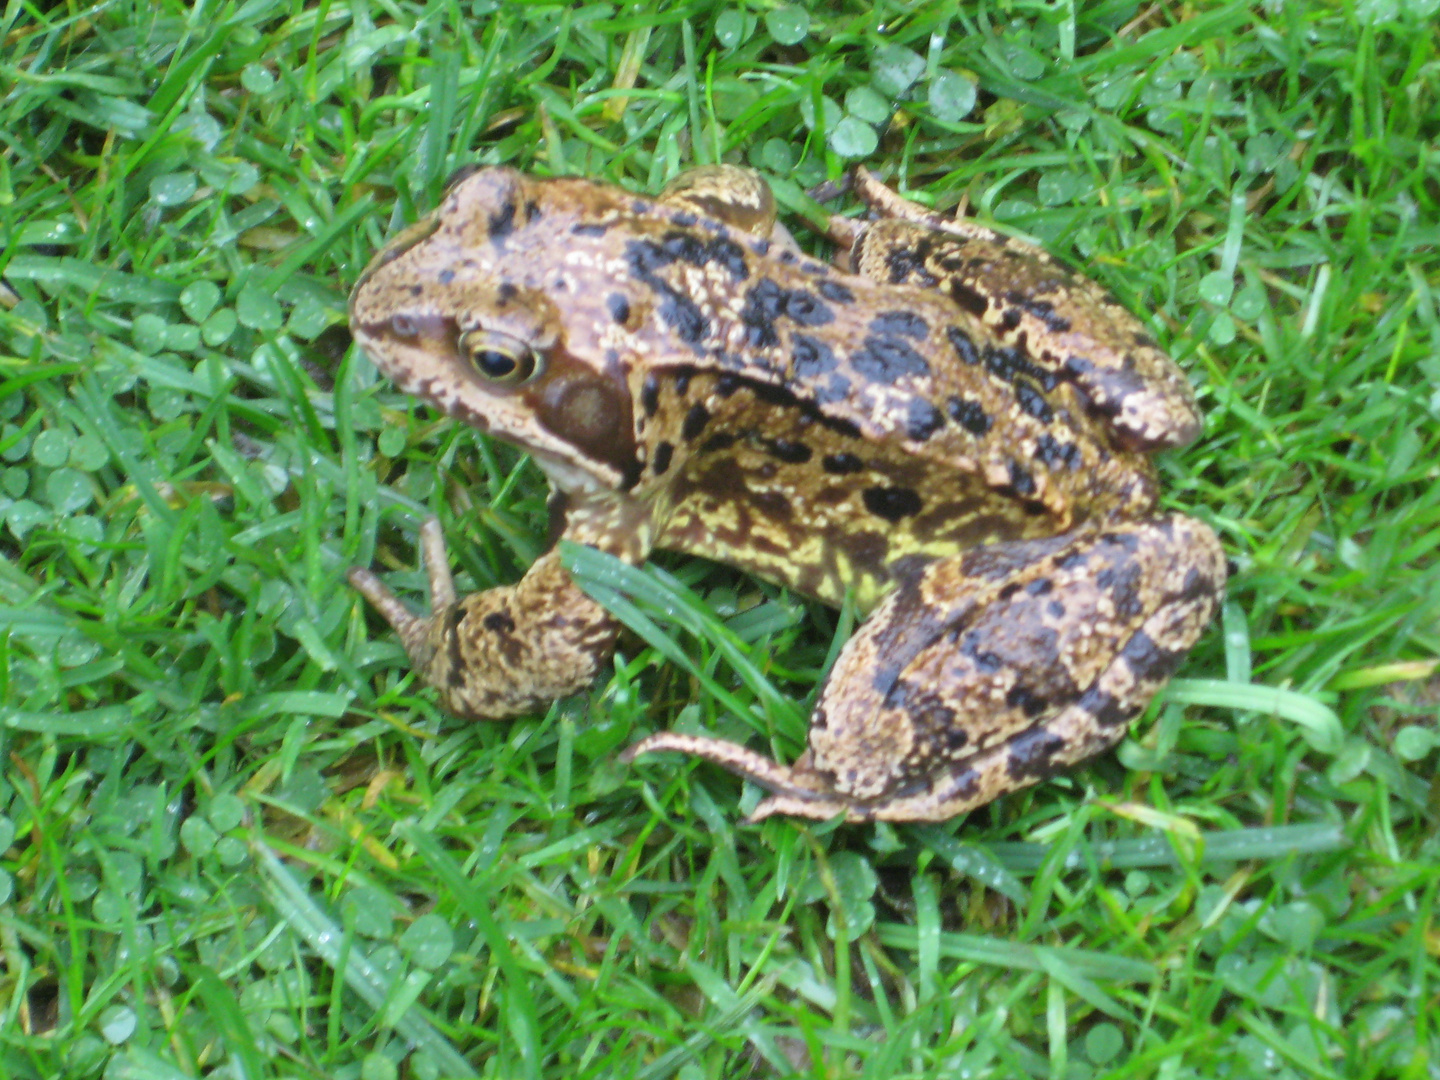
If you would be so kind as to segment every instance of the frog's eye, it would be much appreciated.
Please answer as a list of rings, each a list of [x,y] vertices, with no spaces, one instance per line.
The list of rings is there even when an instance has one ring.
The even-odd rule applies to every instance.
[[[516,386],[531,380],[540,373],[542,366],[539,356],[530,346],[515,338],[494,331],[476,330],[464,333],[459,340],[460,349],[477,372],[488,381],[507,386]]]

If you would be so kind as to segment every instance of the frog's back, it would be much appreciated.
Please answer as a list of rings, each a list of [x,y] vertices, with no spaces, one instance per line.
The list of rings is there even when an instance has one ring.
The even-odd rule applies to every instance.
[[[886,281],[847,273],[801,254],[792,246],[727,225],[693,210],[583,180],[530,178],[506,169],[486,169],[453,188],[435,217],[377,259],[355,290],[351,319],[370,353],[388,360],[387,374],[453,415],[531,450],[563,492],[609,490],[630,508],[616,519],[654,521],[658,545],[712,556],[834,602],[853,586],[866,603],[888,586],[891,566],[906,556],[938,557],[994,541],[1055,534],[1086,520],[1120,520],[1143,512],[1153,502],[1153,474],[1143,453],[1127,448],[1074,382],[1029,350],[1023,336],[1007,338],[938,289],[906,282],[919,270],[897,254]],[[445,334],[520,340],[548,359],[532,380],[515,387],[480,385]],[[395,329],[435,331],[404,341]]]

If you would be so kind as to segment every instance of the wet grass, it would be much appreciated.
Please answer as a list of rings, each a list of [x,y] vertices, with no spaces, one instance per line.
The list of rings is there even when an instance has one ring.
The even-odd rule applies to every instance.
[[[1440,57],[1426,3],[1133,6],[788,5],[208,4],[153,3],[5,10],[0,58],[0,659],[0,1076],[531,1077],[1422,1077],[1436,1067],[1436,762],[1440,642],[1440,368],[1436,314]],[[374,565],[420,600],[412,542],[423,514],[440,514],[467,587],[514,581],[544,544],[544,478],[514,451],[437,418],[381,381],[343,332],[346,289],[382,240],[435,204],[452,169],[473,161],[596,176],[651,192],[683,165],[724,159],[763,169],[805,245],[806,189],[860,161],[922,197],[1034,236],[1121,295],[1189,371],[1208,417],[1200,442],[1161,461],[1168,502],[1214,524],[1235,565],[1223,618],[1117,755],[947,825],[893,828],[740,823],[757,794],[724,773],[671,758],[622,769],[616,752],[660,726],[753,736],[743,710],[793,759],[808,697],[847,620],[717,566],[667,557],[659,570],[579,569],[633,596],[635,635],[593,693],[510,725],[466,725],[445,716],[406,671],[397,643],[342,582],[347,565]]]

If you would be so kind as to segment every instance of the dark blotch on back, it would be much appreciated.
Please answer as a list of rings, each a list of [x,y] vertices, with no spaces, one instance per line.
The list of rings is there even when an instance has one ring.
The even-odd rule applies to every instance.
[[[484,626],[493,633],[509,635],[513,634],[516,628],[516,624],[508,612],[496,611],[486,615],[482,621]]]
[[[1027,378],[1039,384],[1044,391],[1050,391],[1058,384],[1059,379],[1056,373],[1036,365],[1018,349],[1008,348],[986,347],[981,355],[987,371],[1003,381],[1015,384],[1023,378]]]
[[[946,328],[946,334],[960,359],[967,364],[974,365],[980,363],[980,353],[972,338],[958,327],[951,326]]]
[[[807,335],[795,334],[792,339],[792,374],[796,380],[813,380],[831,372],[836,368],[836,360],[832,350],[825,342]]]
[[[626,256],[635,277],[654,290],[660,298],[658,309],[661,318],[684,341],[699,351],[699,343],[708,333],[709,325],[697,304],[658,276],[656,272],[663,267],[672,264],[678,256],[674,251],[648,240],[633,240],[626,243]],[[674,234],[685,239],[694,240],[684,234]]]
[[[514,202],[506,202],[499,210],[488,217],[488,230],[491,241],[499,245],[503,245],[503,241],[514,229],[516,208]]]
[[[659,307],[659,315],[676,333],[683,341],[693,346],[698,344],[705,336],[708,330],[708,323],[700,309],[689,297],[667,287],[662,293],[663,298]]]
[[[647,375],[642,385],[640,393],[640,400],[644,413],[648,416],[653,416],[658,408],[659,394],[659,379],[653,372]]]
[[[1054,469],[1062,465],[1070,469],[1078,469],[1083,462],[1083,456],[1077,444],[1070,442],[1060,442],[1047,432],[1041,435],[1036,444],[1035,457],[1048,468]]]
[[[960,644],[960,654],[972,661],[981,673],[993,674],[1004,668],[1004,660],[994,652],[980,648],[989,636],[972,631],[964,634]]]
[[[949,291],[952,299],[963,309],[978,317],[983,316],[989,307],[989,301],[985,296],[962,281],[955,279],[950,282]]]
[[[885,337],[870,335],[865,338],[861,347],[851,357],[852,364],[856,371],[868,378],[887,385],[893,385],[902,378],[908,376],[916,377],[929,375],[930,369],[927,360],[907,342],[897,337]]]
[[[1006,702],[1009,707],[1021,709],[1027,718],[1033,719],[1045,711],[1047,704],[1044,699],[1023,685],[1017,684],[1011,688],[1006,697]]]
[[[746,342],[753,347],[769,347],[778,344],[779,339],[774,323],[783,310],[785,291],[773,280],[761,279],[746,292],[739,318],[746,328]]]
[[[1128,721],[1140,712],[1141,706],[1133,704],[1122,704],[1120,700],[1098,687],[1098,683],[1090,686],[1077,700],[1077,706],[1092,715],[1100,726],[1110,727]]]
[[[1057,314],[1051,302],[1027,296],[1020,291],[1010,291],[1006,296],[1007,301],[1038,319],[1053,333],[1062,333],[1071,329],[1071,324],[1068,319]]]
[[[902,487],[877,487],[866,488],[862,494],[862,499],[867,509],[873,514],[892,523],[897,523],[905,518],[919,513],[923,506],[921,499],[913,489]]]
[[[846,452],[842,452],[825,456],[822,460],[822,467],[826,472],[837,475],[851,474],[861,471],[865,468],[863,461],[856,455]]]
[[[812,449],[803,443],[793,440],[781,438],[776,438],[768,442],[765,448],[770,455],[782,461],[792,464],[804,464],[812,458]]]
[[[928,239],[922,239],[912,248],[894,248],[887,253],[884,260],[886,265],[889,281],[893,284],[908,282],[932,288],[939,280],[925,268],[925,263],[933,249],[933,243]]]
[[[1041,726],[1021,733],[1013,738],[1008,745],[1008,772],[1014,780],[1040,780],[1052,775],[1059,767],[1053,758],[1066,747],[1065,739]]]
[[[854,296],[850,289],[838,282],[830,280],[818,282],[816,289],[822,297],[834,303],[847,304],[854,302]]]
[[[976,436],[985,436],[992,426],[992,419],[978,402],[952,395],[947,402],[946,407],[951,417],[964,428]]]
[[[644,464],[636,458],[624,462],[620,483],[621,490],[626,491],[632,490],[642,477],[644,470]]]
[[[687,413],[682,424],[681,435],[686,442],[693,441],[703,430],[710,418],[710,413],[703,403],[695,403]]]
[[[922,442],[928,439],[944,422],[943,414],[929,402],[921,398],[911,398],[907,412],[906,423],[906,436],[914,441]]]
[[[652,471],[655,476],[663,475],[668,469],[673,456],[673,446],[668,442],[661,441],[656,447],[652,462]]]
[[[1026,497],[1034,494],[1037,490],[1035,481],[1032,475],[1017,462],[1012,459],[1008,462],[1008,469],[1011,487],[1017,494]]]
[[[900,334],[917,339],[922,339],[927,336],[929,328],[924,319],[912,312],[898,310],[883,312],[876,316],[869,325],[869,330],[882,335]]]
[[[669,232],[661,240],[661,246],[672,258],[684,261],[701,268],[712,263],[719,265],[736,281],[742,280],[748,273],[743,247],[727,237],[719,235],[705,242],[691,232]]]
[[[1029,415],[1043,422],[1048,423],[1053,420],[1053,413],[1048,403],[1043,395],[1029,383],[1022,380],[1015,383],[1015,390],[1016,398],[1022,410]]]
[[[613,321],[618,324],[624,324],[629,321],[631,310],[628,300],[620,293],[611,293],[607,299],[607,305]]]
[[[827,379],[815,382],[811,389],[810,398],[818,405],[822,406],[844,400],[851,395],[851,381],[840,374],[833,374]]]
[[[571,230],[572,234],[590,237],[603,237],[608,230],[609,226],[605,224],[589,223],[581,223],[572,226]]]
[[[816,326],[828,324],[834,320],[833,312],[813,294],[801,289],[785,289],[771,279],[761,279],[746,292],[740,318],[747,329],[747,342],[755,347],[766,347],[778,344],[778,334],[774,325],[778,318],[785,315],[801,326]]]
[[[1142,630],[1136,630],[1119,654],[1142,679],[1157,681],[1166,678],[1175,670],[1184,654],[1163,648],[1152,638]]]
[[[813,294],[801,289],[788,290],[785,298],[784,313],[798,324],[805,326],[818,326],[828,324],[834,320],[833,312]]]

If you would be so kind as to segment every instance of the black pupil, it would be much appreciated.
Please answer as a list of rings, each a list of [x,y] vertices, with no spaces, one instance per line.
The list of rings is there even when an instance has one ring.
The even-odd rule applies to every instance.
[[[496,350],[486,349],[474,354],[473,362],[481,373],[490,378],[499,379],[510,375],[517,369],[517,362],[513,356]]]

